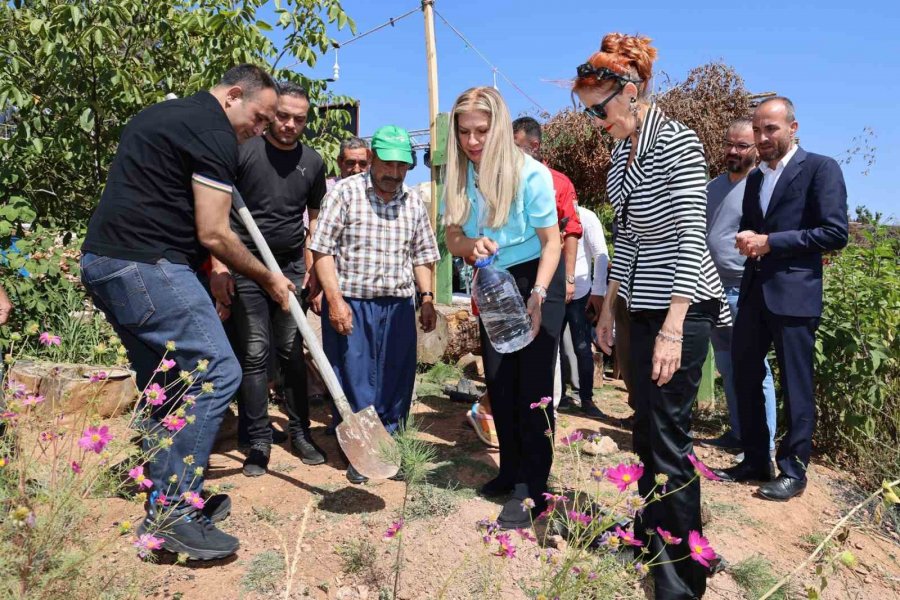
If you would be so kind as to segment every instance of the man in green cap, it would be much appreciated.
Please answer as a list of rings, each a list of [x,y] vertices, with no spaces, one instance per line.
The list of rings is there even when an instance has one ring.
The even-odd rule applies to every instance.
[[[310,248],[314,256],[314,268],[325,297],[322,303],[322,336],[324,349],[354,412],[373,406],[387,429],[394,432],[405,419],[411,405],[416,365],[416,335],[414,296],[417,288],[422,300],[420,321],[426,333],[435,327],[436,317],[431,286],[433,268],[439,257],[436,239],[421,197],[402,182],[414,162],[409,134],[403,129],[395,126],[385,126],[376,131],[371,141],[373,154],[370,171],[340,180],[324,198]],[[362,483],[366,479],[349,466],[347,476],[352,483]]]

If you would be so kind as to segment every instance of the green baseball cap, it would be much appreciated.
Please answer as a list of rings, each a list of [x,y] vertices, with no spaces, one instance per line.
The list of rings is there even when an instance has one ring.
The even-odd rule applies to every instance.
[[[371,141],[371,147],[381,161],[397,161],[409,164],[413,164],[413,159],[411,149],[411,143],[408,132],[406,130],[396,126],[389,125],[379,128],[374,134]]]

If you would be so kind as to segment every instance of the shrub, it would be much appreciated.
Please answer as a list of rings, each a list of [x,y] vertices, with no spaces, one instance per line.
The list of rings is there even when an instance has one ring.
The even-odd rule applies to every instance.
[[[896,444],[900,433],[900,346],[896,337],[900,322],[900,240],[883,225],[875,225],[862,232],[865,242],[851,245],[837,256],[826,258],[824,270],[825,305],[816,343],[816,396],[819,418],[815,439],[818,447],[852,467],[865,487],[878,486],[883,478],[892,478],[900,473],[900,447]]]
[[[117,529],[101,526],[109,515],[111,503],[99,501],[103,497],[125,497],[143,505],[153,485],[143,470],[160,449],[170,446],[172,437],[193,424],[193,416],[185,413],[194,400],[185,394],[188,380],[199,379],[205,366],[200,364],[194,372],[173,373],[164,358],[154,382],[146,391],[148,403],[139,404],[119,421],[100,422],[94,398],[78,414],[58,415],[35,390],[5,377],[0,388],[0,598],[93,598],[137,596],[138,576],[130,567],[105,560],[114,545],[135,545],[140,556],[150,559],[163,541],[156,536],[176,503],[167,490],[153,490],[149,500],[158,504],[156,524],[150,524],[139,538],[132,523],[120,523]],[[62,344],[58,337],[46,331],[40,335],[44,342],[30,343],[32,348],[55,352]],[[203,470],[186,461],[182,473],[172,475],[179,480],[199,478]],[[7,352],[13,363],[30,337],[18,333],[19,340]],[[151,426],[147,418],[151,409],[162,412],[163,424]],[[100,386],[104,385],[105,374],[100,370],[91,380]],[[198,496],[189,501],[202,509],[203,499]],[[36,358],[46,358],[38,351]]]

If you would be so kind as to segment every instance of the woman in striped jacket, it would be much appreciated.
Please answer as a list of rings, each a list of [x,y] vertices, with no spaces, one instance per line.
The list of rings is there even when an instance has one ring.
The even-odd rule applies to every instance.
[[[627,302],[630,326],[630,386],[635,405],[633,444],[645,468],[638,487],[644,497],[652,491],[657,473],[667,475],[669,490],[679,488],[695,477],[692,464],[691,409],[701,378],[701,369],[707,355],[711,328],[727,316],[723,290],[706,244],[706,165],[702,146],[695,132],[666,116],[649,100],[650,82],[656,51],[645,37],[608,34],[602,41],[601,49],[578,68],[574,89],[594,123],[619,141],[612,153],[607,185],[618,228],[609,286],[597,328],[600,347],[611,353],[615,302]],[[651,557],[657,556],[654,574],[657,599],[700,598],[705,591],[705,568],[688,558],[688,530],[700,531],[700,482],[695,480],[684,489],[648,506],[635,523],[635,535],[649,546]],[[666,546],[660,535],[646,535],[660,527],[684,541]]]

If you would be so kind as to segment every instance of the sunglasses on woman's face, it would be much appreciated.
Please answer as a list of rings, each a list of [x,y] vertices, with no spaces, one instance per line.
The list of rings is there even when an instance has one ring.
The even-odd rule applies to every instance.
[[[614,98],[621,93],[624,88],[625,87],[620,84],[614,92],[601,102],[585,108],[583,109],[585,113],[592,117],[602,120],[606,120],[608,115],[606,109],[606,105]]]

